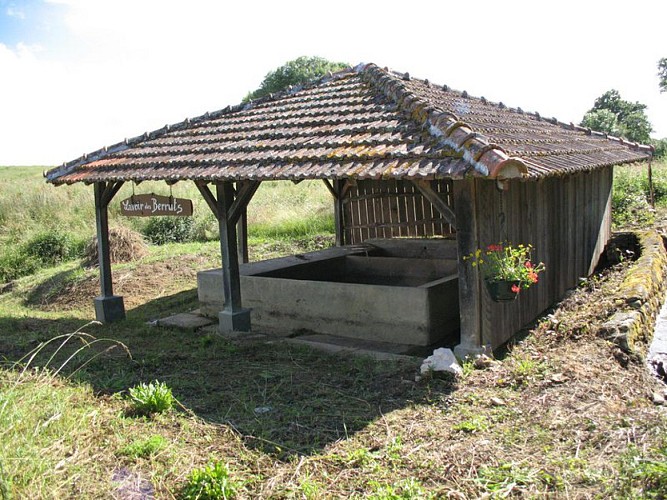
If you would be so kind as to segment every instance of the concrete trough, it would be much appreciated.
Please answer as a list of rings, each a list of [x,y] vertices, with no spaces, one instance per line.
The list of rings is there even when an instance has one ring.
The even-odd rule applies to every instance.
[[[455,243],[451,240],[373,240],[362,246],[334,248],[306,254],[241,265],[241,283],[243,307],[252,309],[251,318],[253,329],[279,331],[287,334],[311,332],[367,340],[426,346],[449,338],[459,329],[458,286]],[[214,318],[223,306],[222,269],[198,272],[198,292],[201,312]]]

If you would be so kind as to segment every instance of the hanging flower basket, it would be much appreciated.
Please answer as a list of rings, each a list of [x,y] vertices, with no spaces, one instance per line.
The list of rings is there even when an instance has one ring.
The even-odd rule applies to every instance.
[[[522,289],[527,289],[539,282],[538,274],[544,271],[545,267],[543,263],[534,264],[531,260],[532,246],[520,244],[515,246],[509,243],[489,244],[485,250],[479,249],[473,253],[462,258],[470,261],[473,268],[478,266],[483,276],[490,295],[494,301],[503,302],[515,300]]]
[[[495,281],[485,280],[487,289],[492,299],[496,302],[512,302],[517,298],[521,289],[519,280],[511,281]]]

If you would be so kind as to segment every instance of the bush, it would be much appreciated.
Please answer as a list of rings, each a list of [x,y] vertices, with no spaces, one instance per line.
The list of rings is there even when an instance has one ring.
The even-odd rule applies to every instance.
[[[142,232],[151,243],[158,245],[169,243],[178,243],[196,241],[197,237],[197,233],[194,218],[190,217],[151,217]]]
[[[648,200],[648,182],[646,169],[639,167],[630,166],[615,169],[614,182],[612,196],[612,221],[615,228],[634,226],[641,226],[653,223],[655,216],[654,212]],[[656,201],[660,200],[662,195],[658,196],[662,189],[662,184],[655,179],[655,186]]]
[[[655,149],[654,156],[657,159],[667,159],[667,138],[664,138],[651,141]]]
[[[221,499],[230,499],[235,497],[240,484],[229,477],[229,471],[226,465],[219,462],[207,465],[204,468],[192,470],[188,477],[187,482],[182,491],[182,499],[189,499],[212,500]]]
[[[25,252],[27,255],[37,259],[45,266],[52,266],[70,260],[77,258],[82,256],[84,244],[81,240],[75,239],[71,234],[57,230],[50,230],[39,233],[24,244]]]
[[[4,283],[33,273],[41,267],[41,262],[33,256],[27,254],[23,248],[9,245],[5,245],[5,247],[0,255],[0,283]]]
[[[171,390],[165,383],[156,381],[148,384],[142,383],[129,389],[129,393],[133,408],[136,413],[142,415],[149,415],[153,413],[162,413],[172,408],[175,401]]]

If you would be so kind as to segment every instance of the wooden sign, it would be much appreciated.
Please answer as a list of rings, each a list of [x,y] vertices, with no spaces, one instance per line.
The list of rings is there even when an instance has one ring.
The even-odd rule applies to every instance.
[[[134,195],[120,202],[121,206],[121,214],[127,216],[191,216],[193,212],[193,205],[191,200],[151,194]]]

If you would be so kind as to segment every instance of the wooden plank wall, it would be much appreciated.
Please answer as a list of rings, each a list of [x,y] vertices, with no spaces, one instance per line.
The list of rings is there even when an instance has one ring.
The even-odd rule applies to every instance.
[[[369,238],[420,237],[446,235],[456,232],[422,195],[410,181],[393,180],[379,181],[366,180],[357,182],[356,186],[352,187],[344,200],[344,220],[345,240],[347,244],[358,244]],[[440,181],[431,181],[431,185],[452,208],[452,181],[442,180]]]
[[[577,285],[579,278],[591,274],[611,234],[611,209],[612,167],[588,173],[582,173],[563,178],[550,178],[537,182],[512,181],[508,191],[499,191],[493,181],[478,180],[476,184],[478,205],[480,246],[506,241],[533,245],[535,249],[533,257],[536,262],[544,262],[547,270],[540,275],[540,283],[528,290],[524,290],[516,301],[509,303],[497,303],[492,301],[484,285],[482,289],[482,344],[490,344],[495,348],[506,342],[522,327],[529,323],[552,304],[561,298],[567,289]]]

